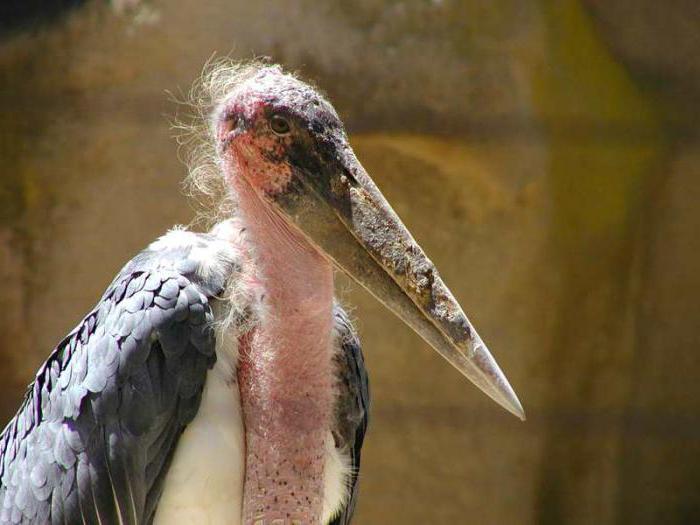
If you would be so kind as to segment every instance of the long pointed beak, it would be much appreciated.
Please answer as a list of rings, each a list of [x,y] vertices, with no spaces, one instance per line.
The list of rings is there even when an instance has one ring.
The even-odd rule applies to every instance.
[[[521,404],[497,363],[430,261],[361,165],[345,142],[326,162],[303,155],[298,165],[307,165],[306,169],[299,169],[293,189],[274,198],[285,214],[333,263],[366,289],[414,330],[442,356],[486,394],[511,413],[524,421],[525,414]]]

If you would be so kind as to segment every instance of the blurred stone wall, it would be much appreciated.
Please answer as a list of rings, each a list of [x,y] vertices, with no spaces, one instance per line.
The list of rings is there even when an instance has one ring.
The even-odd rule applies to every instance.
[[[488,401],[371,298],[340,278],[341,298],[354,306],[373,382],[374,407],[363,468],[358,523],[690,523],[700,520],[700,386],[695,376],[700,372],[700,276],[700,141],[697,134],[700,103],[700,10],[692,0],[658,1],[362,0],[357,2],[116,0],[110,3],[88,2],[37,28],[17,27],[0,41],[0,316],[0,419],[9,418],[39,363],[92,305],[121,264],[172,224],[190,222],[193,213],[179,186],[185,174],[167,121],[178,109],[166,93],[186,91],[212,52],[248,58],[265,54],[313,79],[328,92],[347,124],[358,156],[441,270],[520,395],[530,418],[523,425]]]

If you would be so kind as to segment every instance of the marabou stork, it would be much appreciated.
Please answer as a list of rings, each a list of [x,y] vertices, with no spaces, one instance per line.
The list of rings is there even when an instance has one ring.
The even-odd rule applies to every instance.
[[[358,339],[344,311],[334,300],[333,268],[344,271],[402,319],[473,383],[509,411],[523,419],[523,409],[502,372],[431,263],[356,159],[336,110],[316,90],[275,65],[228,66],[228,73],[216,77],[222,95],[210,115],[208,135],[218,158],[219,173],[237,204],[235,214],[204,235],[178,228],[165,234],[124,266],[98,303],[51,354],[28,389],[25,400],[0,437],[0,523],[101,524],[348,524],[355,506],[360,453],[367,424],[369,398],[367,378]]]

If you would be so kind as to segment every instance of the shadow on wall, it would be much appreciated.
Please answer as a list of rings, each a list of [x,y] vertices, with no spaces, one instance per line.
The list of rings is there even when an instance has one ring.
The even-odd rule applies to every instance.
[[[698,10],[691,1],[664,6],[650,0],[532,2],[404,1],[325,2],[135,0],[114,2],[41,2],[5,3],[0,8],[0,157],[3,161],[0,189],[0,369],[2,419],[9,418],[39,363],[92,305],[121,264],[172,224],[190,222],[193,212],[179,189],[184,173],[166,116],[177,111],[163,91],[186,90],[213,50],[240,56],[267,55],[317,81],[328,93],[347,123],[358,155],[453,288],[523,399],[530,419],[522,425],[489,403],[375,302],[341,279],[341,297],[356,308],[374,388],[374,413],[362,476],[358,523],[687,523],[699,520],[700,441],[699,326],[700,188]]]
[[[86,0],[5,0],[0,6],[0,36],[5,38],[26,31],[34,31],[56,21],[76,7],[83,5]]]

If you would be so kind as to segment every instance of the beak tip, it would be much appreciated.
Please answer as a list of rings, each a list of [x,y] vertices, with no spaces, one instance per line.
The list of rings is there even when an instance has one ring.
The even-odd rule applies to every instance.
[[[511,410],[511,413],[517,417],[523,422],[525,422],[527,418],[524,409],[521,404],[517,398],[515,398],[515,400],[516,404],[513,406],[513,410]]]
[[[506,379],[504,386],[507,388],[501,388],[499,393],[501,394],[498,399],[494,398],[495,401],[512,414],[522,421],[526,421],[526,415],[523,406],[512,388]]]
[[[489,397],[503,408],[523,421],[527,420],[525,412],[519,399],[505,375],[479,336],[475,334],[475,338],[470,360],[466,361],[467,366],[459,367],[460,371]]]

